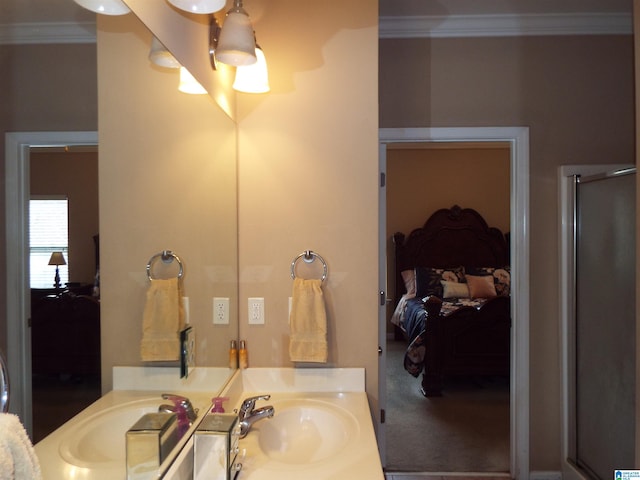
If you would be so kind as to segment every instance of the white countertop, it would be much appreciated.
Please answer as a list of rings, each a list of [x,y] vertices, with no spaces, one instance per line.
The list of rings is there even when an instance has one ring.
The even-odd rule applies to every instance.
[[[74,434],[76,428],[98,414],[132,402],[148,400],[158,405],[168,403],[160,397],[163,392],[186,396],[190,399],[194,407],[205,413],[211,404],[211,398],[217,395],[231,375],[227,368],[197,368],[185,379],[180,379],[176,368],[150,367],[114,367],[114,389],[103,396],[35,445],[34,448],[42,470],[43,480],[73,479],[78,480],[118,480],[126,478],[126,464],[116,466],[104,464],[97,468],[88,468],[80,462],[68,462],[61,454],[61,445],[69,436]],[[183,446],[190,431],[179,444]]]
[[[384,475],[380,459],[370,410],[364,386],[364,368],[251,368],[241,371],[228,383],[221,395],[229,398],[227,411],[238,408],[244,398],[265,394],[271,395],[269,401],[258,401],[256,408],[273,404],[277,418],[279,405],[294,403],[299,400],[326,403],[349,412],[357,425],[351,433],[348,441],[340,451],[328,458],[306,463],[285,463],[271,458],[263,452],[259,444],[260,432],[271,419],[264,419],[255,423],[247,436],[240,440],[239,448],[245,451],[244,458],[237,458],[243,465],[237,480],[334,480],[384,480]]]
[[[348,417],[353,419],[354,428],[349,434],[349,440],[343,449],[327,458],[307,463],[287,463],[275,460],[266,455],[259,445],[260,425],[270,419],[257,422],[239,447],[247,452],[244,458],[239,460],[244,464],[237,480],[286,480],[290,479],[321,480],[337,479],[362,480],[383,480],[384,476],[378,452],[372,420],[364,385],[364,368],[313,368],[303,369],[281,368],[251,368],[237,372],[219,394],[224,382],[215,384],[229,375],[228,369],[215,369],[197,368],[187,381],[178,379],[174,372],[138,367],[118,367],[114,371],[114,390],[105,395],[37,444],[35,450],[40,462],[44,480],[72,479],[77,480],[117,480],[126,478],[126,468],[124,464],[101,469],[89,468],[65,460],[60,454],[62,442],[75,432],[79,425],[85,424],[97,415],[127,403],[147,399],[160,403],[167,403],[161,399],[161,393],[173,393],[189,397],[196,408],[206,411],[211,405],[211,397],[217,395],[230,397],[225,407],[229,413],[246,397],[261,394],[269,394],[278,414],[278,407],[289,401],[305,400],[329,403],[346,412]],[[195,424],[178,446],[187,445],[183,453],[191,450],[192,442],[187,438],[193,431]],[[181,474],[170,478],[184,478]],[[257,407],[267,404],[261,401]],[[185,458],[192,459],[187,455],[180,455]]]

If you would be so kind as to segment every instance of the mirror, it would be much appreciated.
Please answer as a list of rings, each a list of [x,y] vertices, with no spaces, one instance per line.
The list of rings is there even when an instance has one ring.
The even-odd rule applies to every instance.
[[[193,97],[177,92],[177,74],[154,69],[147,61],[150,33],[132,14],[125,19],[99,27],[99,36],[117,37],[99,63],[100,143],[99,189],[100,219],[102,318],[102,394],[112,388],[111,370],[114,365],[141,365],[139,354],[142,312],[147,285],[145,268],[150,256],[164,249],[173,249],[185,262],[184,294],[189,298],[191,324],[195,327],[197,344],[196,361],[198,366],[218,367],[228,372],[228,354],[230,339],[237,339],[237,278],[236,135],[234,122],[208,97]],[[78,104],[73,91],[81,90],[82,102],[95,97],[96,45],[56,44],[43,46],[9,46],[12,77],[36,78],[48,59],[67,60],[71,70],[80,75],[69,81],[69,68],[55,67],[61,74],[52,74],[47,83],[47,96],[37,95],[41,88],[39,82],[29,82],[16,92],[7,91],[27,107],[19,116],[21,128],[52,131],[96,129],[95,105]],[[29,371],[20,376],[17,371],[30,366],[22,360],[26,347],[14,347],[13,352],[6,352],[15,374],[12,396],[13,410],[27,416],[32,411],[26,383],[30,381]],[[213,297],[230,298],[230,325],[213,325]],[[28,311],[14,306],[8,320],[24,326]],[[12,216],[10,238],[21,238],[17,226],[22,223]],[[32,144],[31,137],[17,134],[15,142],[28,146]],[[58,145],[53,138],[43,133],[42,145]],[[15,280],[15,264],[22,257],[16,256],[7,274]],[[19,192],[11,191],[6,196],[20,201]],[[24,163],[20,155],[13,164],[16,170]],[[81,67],[73,68],[74,59],[83,61]]]
[[[187,95],[177,90],[177,71],[154,68],[147,59],[153,35],[135,15],[116,17],[98,15],[98,113],[100,129],[100,162],[99,181],[100,215],[102,358],[103,390],[111,390],[111,369],[117,365],[162,365],[162,362],[142,363],[140,359],[141,322],[148,282],[145,269],[149,259],[161,251],[170,250],[180,257],[184,266],[182,295],[187,298],[186,318],[196,333],[196,365],[228,368],[230,340],[237,339],[237,244],[236,125],[208,95]],[[229,298],[230,320],[228,325],[213,323],[213,298]]]

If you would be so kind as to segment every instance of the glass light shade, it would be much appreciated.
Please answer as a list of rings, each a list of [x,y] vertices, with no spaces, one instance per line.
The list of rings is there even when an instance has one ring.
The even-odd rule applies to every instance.
[[[151,62],[161,67],[170,68],[179,68],[181,65],[177,60],[155,36],[153,36],[152,39],[150,52],[148,57]]]
[[[257,62],[251,65],[237,67],[233,88],[238,91],[248,93],[267,93],[270,89],[268,78],[268,70],[265,56],[261,48],[258,46],[255,51],[257,56]]]
[[[229,65],[236,66],[242,66],[254,64],[257,60],[255,49],[255,35],[248,15],[242,9],[229,11],[223,24],[215,54],[216,60]]]
[[[192,75],[185,67],[180,67],[180,80],[178,90],[184,93],[191,94],[207,94],[207,92],[202,86]]]
[[[64,256],[62,252],[52,252],[48,265],[55,265],[57,266],[62,265],[66,265],[66,262]]]
[[[207,14],[214,13],[224,8],[226,1],[224,0],[168,0],[170,4],[182,10],[193,13],[200,14]]]
[[[99,14],[114,15],[123,15],[129,13],[130,9],[120,0],[74,0],[76,3],[84,8]]]

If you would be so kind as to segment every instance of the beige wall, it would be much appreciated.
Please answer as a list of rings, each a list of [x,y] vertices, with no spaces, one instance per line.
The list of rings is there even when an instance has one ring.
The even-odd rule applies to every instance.
[[[530,271],[530,445],[532,470],[560,470],[560,376],[558,278],[558,206],[557,166],[564,164],[632,163],[634,159],[633,46],[631,36],[569,36],[563,37],[480,38],[466,39],[384,39],[380,43],[380,126],[389,127],[528,126],[530,137],[530,202],[529,235],[531,244]]]
[[[93,285],[96,272],[96,250],[93,236],[99,233],[98,188],[98,152],[49,152],[35,153],[30,154],[30,167],[31,195],[65,195],[69,201],[69,258],[67,259],[69,271],[69,281]]]
[[[208,95],[188,95],[178,92],[178,73],[151,67],[147,59],[152,34],[134,16],[112,17],[98,15],[99,134],[100,142],[99,180],[100,202],[102,349],[103,389],[110,390],[112,380],[111,370],[114,365],[139,365],[142,316],[147,288],[146,265],[152,256],[166,249],[174,251],[184,263],[184,294],[189,298],[191,323],[196,329],[197,364],[204,366],[228,366],[229,340],[237,338],[237,326],[213,325],[213,296],[230,297],[233,316],[237,315],[237,267],[236,144],[235,125]],[[162,262],[156,262],[152,268],[154,275],[162,278]]]
[[[408,235],[412,229],[422,226],[431,214],[441,208],[449,208],[455,204],[465,208],[473,208],[479,211],[490,226],[495,227],[506,233],[510,231],[510,151],[508,145],[500,147],[461,147],[441,145],[433,148],[408,149],[403,148],[387,150],[387,239],[396,232],[402,232]]]
[[[81,45],[70,44],[60,45],[0,45],[0,157],[4,166],[5,132],[52,131],[97,131],[97,93],[95,44]],[[0,248],[5,252],[5,188],[3,180],[0,184]],[[6,312],[4,308],[0,312],[0,348],[6,353]],[[0,275],[0,304],[6,305],[6,278]],[[6,271],[4,255],[0,255],[0,270]],[[1,175],[4,179],[4,168]]]
[[[300,3],[292,0],[253,0],[247,10],[258,19],[255,29],[268,60],[272,92],[262,96],[242,95],[238,96],[239,152],[240,337],[248,342],[250,366],[292,366],[288,356],[288,299],[291,295],[290,263],[300,252],[309,249],[318,252],[328,262],[329,274],[324,289],[328,311],[329,367],[366,367],[366,386],[373,412],[377,412],[377,377],[378,255],[377,246],[378,206],[377,15],[377,4],[368,0],[311,2]],[[247,297],[265,297],[266,323],[262,326],[247,325]]]

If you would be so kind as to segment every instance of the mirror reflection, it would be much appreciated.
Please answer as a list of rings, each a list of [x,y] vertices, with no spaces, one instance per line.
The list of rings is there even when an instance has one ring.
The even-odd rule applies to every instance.
[[[99,91],[96,86],[96,44],[13,45],[4,47],[11,53],[11,73],[22,78],[37,77],[53,57],[58,63],[47,83],[47,99],[33,93],[37,86],[12,87],[11,97],[24,98],[25,113],[21,129],[87,131],[101,123],[99,170],[94,183],[79,173],[81,185],[98,199],[97,213],[88,214],[90,201],[74,199],[56,175],[44,174],[43,191],[33,194],[58,195],[69,200],[70,227],[79,214],[86,231],[81,234],[83,245],[73,244],[71,231],[67,250],[62,249],[66,265],[50,265],[46,260],[43,266],[45,282],[33,301],[52,295],[76,314],[77,299],[90,300],[91,313],[80,314],[91,331],[77,338],[61,325],[49,330],[73,343],[76,351],[87,351],[88,358],[70,359],[68,366],[50,365],[41,341],[34,342],[34,369],[49,367],[50,378],[66,381],[68,390],[49,385],[42,402],[31,398],[31,366],[25,362],[18,367],[25,370],[12,385],[14,411],[21,413],[29,432],[39,430],[33,441],[37,442],[97,398],[114,389],[113,367],[124,365],[174,370],[179,377],[178,362],[144,362],[141,357],[142,317],[149,281],[144,271],[150,255],[169,248],[180,253],[185,265],[184,291],[186,318],[195,332],[195,364],[197,368],[219,368],[224,372],[211,383],[210,397],[229,375],[229,344],[237,338],[237,259],[235,123],[207,96],[193,97],[178,92],[175,74],[150,67],[146,59],[150,46],[151,32],[131,14],[123,23],[106,24],[98,34],[110,37],[103,67],[109,71],[100,77],[109,87]],[[228,313],[224,322],[214,322],[213,299],[224,299]],[[84,386],[85,375],[92,375],[91,395],[76,403],[79,385]],[[27,164],[48,163],[35,149],[24,157]],[[53,323],[76,321],[53,305],[57,316]],[[95,277],[100,259],[100,296],[94,295]],[[74,144],[61,144],[60,157],[73,153]],[[25,300],[25,315],[30,311],[30,288],[21,293]],[[54,286],[56,267],[61,278],[59,289]],[[22,344],[20,350],[30,357],[29,344]],[[11,316],[7,321],[21,324],[19,317]],[[93,237],[100,234],[100,252]],[[128,67],[137,71],[121,75]],[[76,74],[70,83],[68,71]],[[35,421],[31,428],[31,408]],[[112,95],[117,88],[121,95]]]

